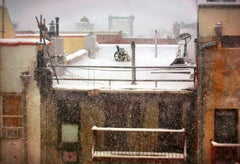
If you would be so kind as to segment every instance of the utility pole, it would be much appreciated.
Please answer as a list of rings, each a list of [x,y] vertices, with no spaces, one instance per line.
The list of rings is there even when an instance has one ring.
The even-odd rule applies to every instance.
[[[132,84],[136,84],[136,74],[135,59],[135,46],[136,48],[135,43],[133,40],[131,44],[132,52]]]
[[[155,58],[159,57],[158,56],[158,45],[157,47],[158,43],[158,39],[157,36],[158,38],[158,33],[156,29],[155,31]]]

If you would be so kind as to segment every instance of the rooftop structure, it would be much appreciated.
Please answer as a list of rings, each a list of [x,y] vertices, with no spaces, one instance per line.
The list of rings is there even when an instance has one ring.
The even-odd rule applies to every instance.
[[[84,16],[84,17],[80,19],[80,23],[76,23],[76,27],[77,31],[86,31],[84,32],[89,31],[93,31],[94,29],[94,25],[92,22],[91,24],[88,18]]]
[[[110,31],[114,30],[118,30],[123,32],[127,36],[133,36],[134,29],[133,24],[135,17],[133,16],[126,17],[114,16],[110,15],[109,18],[108,22],[109,24],[109,29]]]

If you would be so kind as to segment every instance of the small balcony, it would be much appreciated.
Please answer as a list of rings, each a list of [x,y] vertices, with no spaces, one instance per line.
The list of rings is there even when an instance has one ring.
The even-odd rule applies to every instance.
[[[214,141],[211,141],[211,150],[212,148],[211,155],[211,163],[214,164],[227,164],[231,163],[235,164],[240,163],[240,144],[236,143],[218,143]]]
[[[185,129],[172,129],[150,128],[126,128],[104,127],[98,127],[94,126],[92,129],[93,134],[93,138],[92,157],[94,161],[102,161],[100,160],[109,161],[139,161],[143,162],[150,161],[154,161],[176,163],[185,163],[187,155],[185,135]]]

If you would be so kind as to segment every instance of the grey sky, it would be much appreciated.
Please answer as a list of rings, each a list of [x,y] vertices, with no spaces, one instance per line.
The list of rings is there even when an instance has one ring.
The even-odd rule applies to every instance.
[[[95,23],[95,30],[108,30],[108,15],[119,16],[128,16],[132,15],[135,16],[134,25],[134,33],[138,35],[151,33],[156,29],[164,29],[171,32],[172,24],[176,22],[184,22],[189,23],[196,22],[197,17],[196,0],[4,0],[9,11],[12,21],[19,23],[19,30],[37,30],[37,26],[35,16],[42,14],[46,21],[48,23],[56,17],[60,17],[60,30],[76,30],[76,23],[84,16],[88,17],[91,23]]]

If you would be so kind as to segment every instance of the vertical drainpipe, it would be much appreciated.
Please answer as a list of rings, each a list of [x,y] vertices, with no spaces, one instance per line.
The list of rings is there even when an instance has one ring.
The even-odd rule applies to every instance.
[[[27,141],[28,143],[27,127],[27,101],[26,99],[27,93],[25,85],[22,92],[23,98],[23,121],[24,137],[24,164],[28,164],[28,145]]]
[[[131,44],[132,52],[132,84],[136,84],[136,74],[135,59],[135,46],[136,48],[135,43],[133,40]]]
[[[203,114],[203,87],[202,89],[203,81],[203,58],[205,51],[205,49],[216,46],[217,44],[217,42],[216,41],[212,41],[207,43],[206,43],[201,46],[200,45],[199,51],[197,64],[198,64],[198,95],[197,99],[198,103],[198,139],[198,151],[199,149],[198,156],[198,163],[201,164],[203,163],[202,156],[203,158],[203,145],[202,147],[203,141],[203,119],[204,121]]]
[[[194,41],[194,49],[195,61],[194,61],[196,64],[197,66],[197,55],[198,49],[197,51],[198,47],[197,42],[198,44],[197,37]],[[197,86],[196,80],[198,79],[197,76],[197,70],[196,69],[198,68],[195,68],[194,71],[194,87],[198,87]]]
[[[5,38],[5,0],[2,0],[2,38]]]

